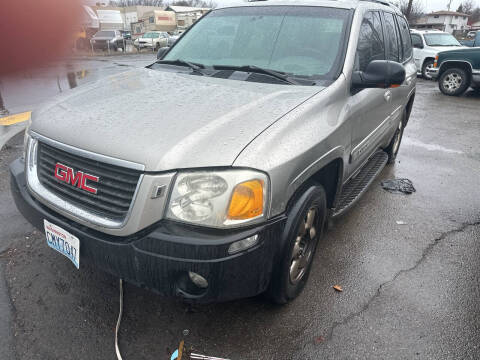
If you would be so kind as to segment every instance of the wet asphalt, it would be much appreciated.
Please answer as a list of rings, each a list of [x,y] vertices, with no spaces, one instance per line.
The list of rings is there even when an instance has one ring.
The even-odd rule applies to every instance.
[[[347,214],[335,222],[319,245],[309,282],[301,296],[288,306],[275,306],[260,297],[225,303],[191,307],[175,299],[166,299],[128,284],[125,288],[125,306],[120,335],[120,346],[124,359],[168,359],[183,338],[188,348],[207,355],[235,359],[479,359],[480,352],[480,94],[470,91],[458,98],[443,96],[434,82],[419,80],[415,103],[396,164],[385,169],[363,197]],[[114,328],[118,312],[118,280],[84,263],[78,272],[68,260],[47,247],[43,235],[31,227],[16,210],[9,192],[7,165],[20,155],[23,141],[20,133],[0,153],[0,359],[116,359],[114,348]],[[7,81],[1,84],[6,105],[19,111],[37,107],[64,80],[65,68],[60,65],[47,71],[60,77],[46,75],[37,93],[30,88],[26,99],[20,85]],[[150,55],[133,55],[91,60],[76,59],[71,65],[75,71],[89,71],[77,84],[150,63]],[[380,181],[394,178],[409,178],[418,192],[411,195],[390,194],[381,188]],[[343,292],[336,292],[331,286],[342,285]]]

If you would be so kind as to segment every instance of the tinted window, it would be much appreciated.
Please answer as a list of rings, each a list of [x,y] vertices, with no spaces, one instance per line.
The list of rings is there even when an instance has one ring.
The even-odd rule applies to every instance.
[[[385,12],[384,14],[385,22],[385,40],[388,45],[387,54],[386,58],[393,61],[400,62],[400,49],[399,44],[396,24],[395,23],[393,14]]]
[[[382,26],[379,12],[370,12],[365,15],[362,23],[359,36],[356,59],[356,69],[359,70],[364,71],[369,63],[374,60],[385,60],[385,50]]]
[[[166,60],[180,59],[207,65],[220,65],[231,66],[254,65],[295,75],[329,79],[338,76],[345,39],[350,12],[348,10],[322,7],[266,6],[240,7],[215,10],[204,17],[192,27],[166,56]]]
[[[402,60],[405,61],[411,57],[412,55],[412,47],[410,33],[408,24],[405,19],[399,16],[397,16],[398,25],[399,25],[400,32],[402,43],[403,52],[403,56]]]
[[[423,47],[423,43],[420,35],[415,34],[411,34],[411,36],[412,42],[414,47],[422,48]]]

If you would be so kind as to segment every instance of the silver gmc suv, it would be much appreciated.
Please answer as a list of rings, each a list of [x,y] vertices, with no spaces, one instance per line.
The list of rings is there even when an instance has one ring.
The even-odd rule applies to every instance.
[[[397,9],[382,1],[352,1],[294,0],[245,2],[213,10],[198,21],[169,49],[159,49],[159,60],[146,68],[128,71],[73,90],[58,97],[35,114],[25,137],[25,156],[11,164],[12,191],[18,208],[27,219],[45,232],[47,245],[69,258],[78,269],[86,261],[125,280],[160,293],[197,302],[225,301],[266,292],[274,302],[285,303],[297,297],[306,284],[316,249],[330,217],[340,216],[352,206],[387,163],[394,163],[415,97],[416,73],[408,23]]]

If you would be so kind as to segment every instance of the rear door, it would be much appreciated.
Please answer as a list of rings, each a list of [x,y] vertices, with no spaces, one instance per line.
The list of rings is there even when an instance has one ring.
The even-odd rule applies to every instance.
[[[350,159],[351,165],[350,169],[352,173],[363,164],[377,147],[385,121],[390,115],[390,99],[386,99],[389,89],[372,88],[374,89],[363,89],[353,94],[350,100],[354,112],[352,130],[352,147]],[[355,70],[364,71],[369,63],[374,60],[385,60],[385,55],[386,49],[380,11],[369,11],[364,16],[360,30],[355,63]]]
[[[406,79],[403,84],[397,87],[393,87],[386,90],[386,97],[390,98],[389,102],[391,111],[389,115],[391,117],[390,126],[388,133],[391,134],[391,131],[397,127],[399,119],[402,117],[406,100],[410,91],[414,85],[414,77],[416,77],[416,68],[411,61],[411,42],[407,23],[401,17],[389,12],[384,11],[384,15],[386,51],[386,55],[387,60],[398,62],[404,65],[406,72]],[[402,40],[401,29],[404,34],[405,42]]]

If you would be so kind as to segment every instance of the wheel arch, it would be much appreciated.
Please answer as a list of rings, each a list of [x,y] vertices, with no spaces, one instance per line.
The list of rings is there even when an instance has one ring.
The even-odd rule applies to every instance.
[[[471,77],[473,69],[471,63],[467,61],[463,60],[447,60],[449,61],[444,61],[440,66],[438,75],[438,79],[446,70],[453,68],[461,68],[461,69],[466,71],[469,76]]]
[[[435,57],[433,56],[427,56],[423,59],[422,66],[422,71],[423,69],[423,68],[426,62],[430,60],[434,61],[435,59]]]
[[[320,167],[316,167],[311,171],[308,172],[308,176],[303,177],[303,181],[296,188],[296,189],[290,197],[287,204],[287,212],[293,207],[296,202],[309,187],[313,185],[320,185],[324,188],[327,199],[327,208],[331,209],[335,208],[337,198],[341,191],[344,168],[344,163],[342,157],[334,157],[327,162],[323,162]]]

